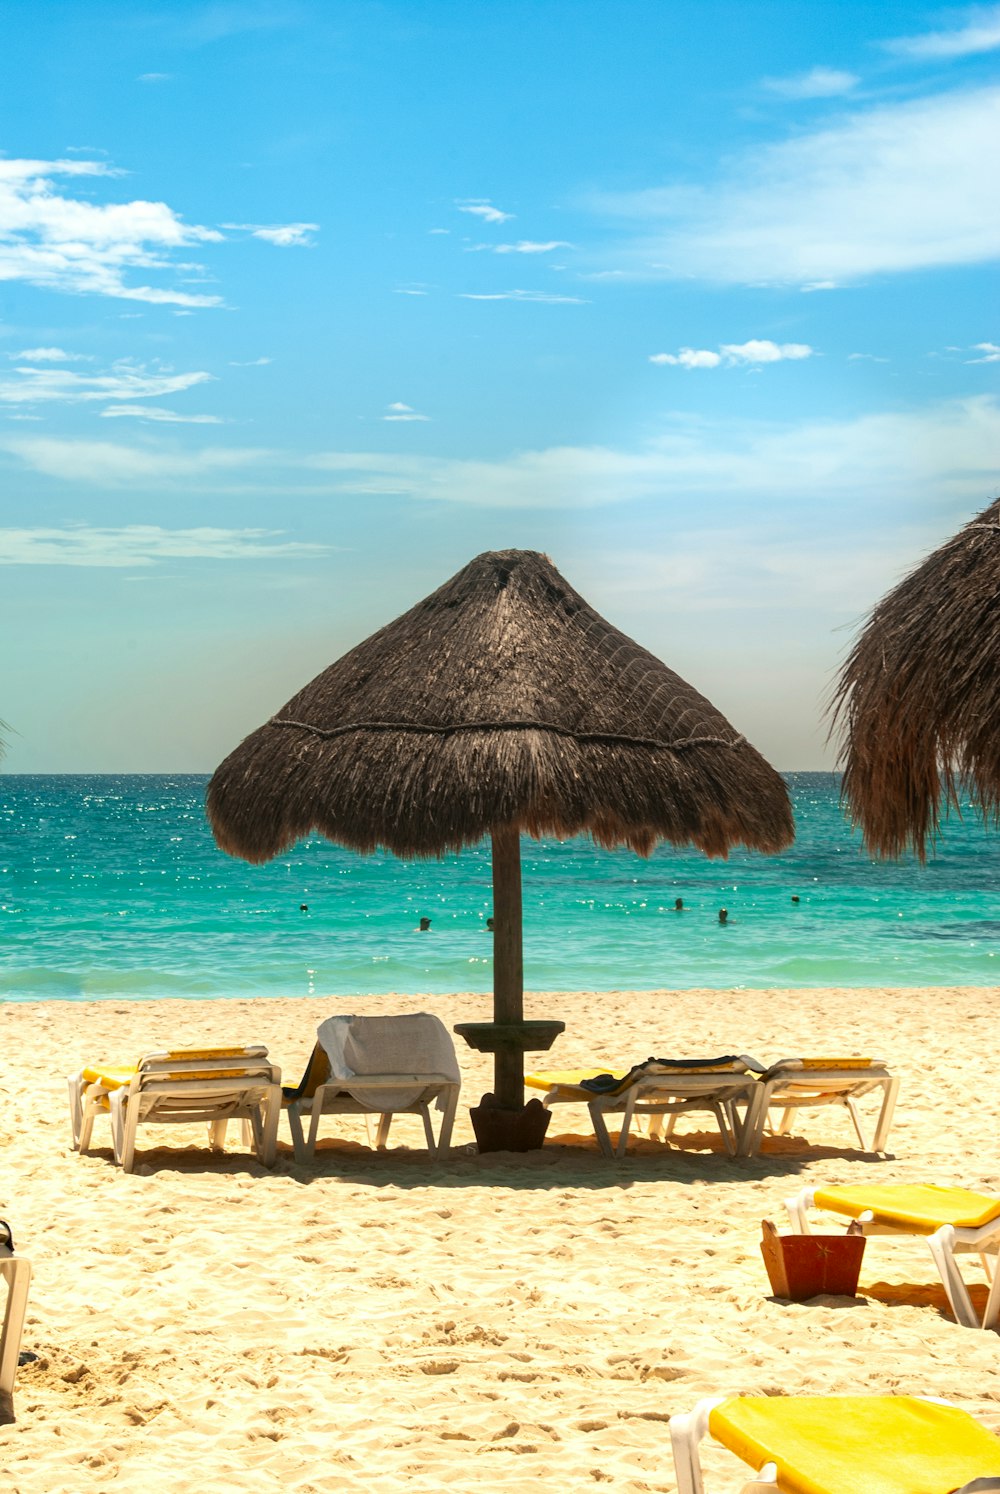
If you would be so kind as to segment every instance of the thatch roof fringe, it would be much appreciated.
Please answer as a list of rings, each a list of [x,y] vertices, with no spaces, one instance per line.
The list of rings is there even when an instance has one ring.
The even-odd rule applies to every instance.
[[[831,731],[842,735],[843,795],[853,820],[862,826],[867,847],[878,856],[896,857],[911,849],[922,861],[946,814],[968,793],[987,819],[1000,821],[1000,544],[1000,498],[937,549],[877,604],[855,643],[837,682],[831,708]]]

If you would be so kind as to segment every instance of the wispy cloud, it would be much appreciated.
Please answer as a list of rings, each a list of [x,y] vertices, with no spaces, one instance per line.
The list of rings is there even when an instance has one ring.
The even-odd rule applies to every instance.
[[[814,356],[814,348],[805,344],[791,343],[779,344],[766,340],[751,340],[741,345],[723,344],[717,351],[682,348],[677,354],[661,353],[650,356],[649,361],[655,364],[673,365],[690,369],[726,366],[758,366],[788,360],[801,360]]]
[[[386,421],[397,422],[425,422],[429,420],[428,416],[417,412],[407,404],[400,402],[395,402],[387,406],[387,411],[381,418]]]
[[[104,373],[80,373],[61,367],[20,366],[11,371],[11,377],[0,378],[0,402],[11,404],[30,404],[42,402],[77,402],[130,400],[161,397],[180,392],[210,380],[213,376],[203,371],[184,373],[127,362],[120,362]]]
[[[1000,346],[991,342],[983,342],[978,344],[974,345],[974,350],[979,352],[984,356],[974,359],[966,360],[971,363],[991,363],[1000,361]]]
[[[275,462],[272,452],[258,448],[210,447],[187,451],[161,442],[140,445],[127,445],[109,441],[95,441],[26,435],[2,439],[0,447],[21,460],[34,471],[73,483],[90,483],[100,485],[130,485],[139,480],[160,487],[180,481],[189,484],[217,484],[220,477]]]
[[[508,291],[487,293],[475,293],[467,292],[459,293],[460,298],[478,301],[517,301],[562,304],[587,304],[583,298],[538,291],[513,289]]]
[[[852,352],[848,354],[848,361],[869,361],[877,363],[886,363],[890,361],[887,357],[864,352]]]
[[[936,31],[886,40],[882,45],[896,55],[919,60],[946,60],[993,51],[1000,48],[1000,4],[972,8],[964,12],[965,23],[956,29]]]
[[[828,98],[848,94],[856,87],[860,79],[853,73],[821,66],[817,66],[806,72],[784,78],[764,78],[763,85],[768,91],[788,99]]]
[[[162,407],[122,404],[109,406],[100,412],[101,418],[120,418],[131,417],[157,423],[186,424],[223,424],[222,417],[208,414],[186,414],[178,413]]]
[[[156,84],[168,81],[172,78],[172,74],[164,72],[147,72],[142,74],[138,75],[137,81],[149,84]]]
[[[489,252],[499,254],[527,254],[531,255],[548,254],[557,249],[574,247],[567,241],[540,241],[522,240],[514,243],[488,244],[478,244],[468,246],[467,252]]]
[[[229,366],[236,367],[255,367],[266,366],[272,363],[273,360],[267,356],[262,356],[255,359],[242,361],[234,360],[230,360]]]
[[[22,350],[21,352],[7,354],[10,358],[18,361],[35,363],[42,362],[93,361],[88,354],[71,353],[57,347],[38,347],[38,348]]]
[[[221,226],[227,230],[247,232],[253,237],[280,247],[290,247],[309,246],[314,242],[311,235],[319,230],[319,225],[315,223],[298,222],[282,225],[263,225],[232,223],[225,223]]]
[[[817,285],[848,282],[869,275],[984,262],[1000,256],[1000,193],[996,191],[994,154],[982,143],[1000,137],[1000,89],[993,87],[957,92],[851,114],[820,130],[749,152],[724,168],[717,182],[704,186],[670,186],[604,202],[605,208],[638,226],[625,260],[634,275],[650,278],[699,279],[728,283]]]
[[[258,529],[233,530],[206,528],[168,530],[157,526],[136,525],[119,528],[76,527],[72,528],[0,528],[0,565],[50,565],[116,568],[148,567],[173,559],[222,560],[299,559],[312,558],[326,551],[328,546],[280,540],[281,531]]]
[[[48,289],[184,307],[207,307],[221,304],[220,296],[195,293],[170,286],[131,283],[126,277],[138,270],[174,271],[169,253],[193,244],[220,241],[219,231],[187,223],[165,203],[136,200],[99,205],[57,189],[54,183],[59,179],[108,178],[119,174],[106,164],[98,161],[5,159],[0,160],[0,280],[20,280]]]
[[[365,453],[330,452],[308,459],[306,464],[337,478],[337,491],[373,494],[387,493],[476,507],[576,510],[651,498],[692,503],[707,496],[799,502],[806,492],[811,501],[883,506],[890,496],[909,501],[917,491],[973,507],[986,501],[1000,443],[1000,401],[986,397],[929,405],[906,413],[876,413],[842,421],[752,422],[674,418],[660,435],[639,448],[558,447],[518,453],[499,461],[465,461]]]
[[[479,508],[577,510],[652,499],[682,503],[686,511],[707,497],[741,503],[787,501],[800,511],[805,493],[814,507],[821,502],[864,513],[897,501],[911,507],[916,492],[934,504],[951,503],[973,509],[989,499],[1000,441],[1000,399],[982,396],[900,411],[876,412],[846,420],[756,421],[673,416],[652,439],[634,447],[568,446],[522,451],[494,461],[461,460],[406,453],[325,451],[297,458],[266,448],[207,447],[190,451],[150,437],[140,445],[8,434],[0,439],[0,448],[34,470],[74,485],[172,487],[224,492],[251,482],[255,490],[287,494],[387,495]]]
[[[499,210],[486,199],[481,199],[457,203],[458,210],[477,217],[485,222],[498,224],[512,220],[516,215]]]

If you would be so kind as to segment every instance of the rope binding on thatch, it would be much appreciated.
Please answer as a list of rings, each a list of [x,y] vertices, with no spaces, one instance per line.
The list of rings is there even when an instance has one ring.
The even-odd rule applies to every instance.
[[[693,747],[712,746],[734,748],[744,744],[747,739],[741,734],[729,739],[716,736],[688,737],[671,742],[657,739],[605,733],[580,733],[554,723],[528,720],[508,721],[486,721],[440,725],[395,721],[361,721],[344,724],[331,728],[322,728],[305,722],[282,718],[271,718],[267,725],[301,730],[325,740],[360,731],[372,731],[420,733],[445,737],[462,733],[508,731],[542,731],[572,739],[582,744],[597,744],[613,746],[633,746],[679,752]]]

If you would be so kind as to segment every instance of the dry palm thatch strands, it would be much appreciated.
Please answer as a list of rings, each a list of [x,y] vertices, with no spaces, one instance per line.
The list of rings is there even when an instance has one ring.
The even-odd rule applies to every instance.
[[[626,845],[646,855],[661,838],[723,856],[736,844],[777,852],[792,841],[793,823],[786,787],[778,775],[709,702],[649,653],[603,620],[539,553],[508,551],[480,555],[437,591],[329,667],[224,760],[209,784],[207,808],[221,848],[252,861],[266,861],[312,831],[363,852],[383,846],[401,856],[434,856],[492,837],[494,909],[494,1003],[497,1101],[511,1110],[523,1102],[523,1050],[550,1044],[530,1041],[523,1022],[519,834],[566,836],[587,832],[605,847]]]
[[[948,807],[958,807],[960,791],[967,789],[988,819],[1000,816],[1000,503],[998,499],[931,555],[876,606],[854,646],[837,683],[832,710],[833,728],[843,734],[843,794],[853,820],[862,827],[867,847],[879,857],[897,857],[911,848],[922,861]]]
[[[218,843],[228,852],[261,863],[313,831],[362,852],[383,846],[401,856],[435,856],[479,841],[498,826],[563,838],[587,831],[604,847],[626,845],[646,855],[660,839],[724,856],[737,843],[772,853],[792,841],[792,816],[783,780],[710,703],[662,663],[599,616],[539,553],[510,551],[480,555],[438,590],[330,666],[231,753],[211,779],[207,807]]]

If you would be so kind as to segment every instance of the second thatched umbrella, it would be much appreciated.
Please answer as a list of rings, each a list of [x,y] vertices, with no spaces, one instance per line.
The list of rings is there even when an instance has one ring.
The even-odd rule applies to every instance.
[[[569,836],[588,831],[601,846],[628,846],[646,855],[660,839],[724,856],[737,844],[773,853],[791,842],[794,826],[784,781],[704,697],[596,613],[542,555],[528,550],[481,554],[430,596],[329,667],[240,745],[218,768],[209,785],[207,807],[217,841],[228,852],[262,863],[313,831],[361,852],[382,846],[403,857],[436,856],[492,837],[494,892],[494,1010],[496,1069],[496,1101],[511,1110],[523,1103],[523,1050],[544,1045],[517,1038],[523,1020],[519,834]]]
[[[843,794],[853,820],[862,826],[867,847],[881,857],[897,857],[911,847],[922,861],[948,807],[958,804],[960,790],[966,787],[987,817],[1000,817],[1000,503],[998,499],[920,564],[874,608],[841,673],[834,701],[834,725],[843,731]]]

